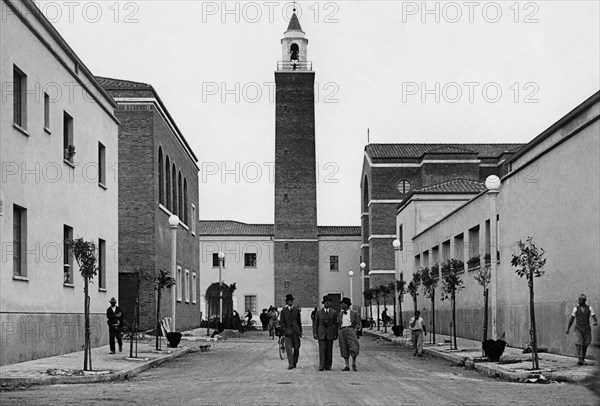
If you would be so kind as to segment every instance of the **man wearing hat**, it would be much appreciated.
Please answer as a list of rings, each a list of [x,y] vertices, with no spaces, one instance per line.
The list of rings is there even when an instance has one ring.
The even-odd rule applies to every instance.
[[[324,307],[316,311],[314,320],[313,321],[313,336],[315,340],[318,340],[319,352],[319,371],[331,370],[332,364],[333,341],[338,339],[338,316],[336,311],[330,308],[331,302],[331,298],[327,295],[323,297],[322,303]]]
[[[109,334],[110,354],[115,354],[115,336],[119,346],[119,352],[122,352],[122,338],[121,334],[122,322],[122,312],[120,308],[116,305],[117,301],[114,297],[109,300],[111,306],[107,308],[106,314],[107,318],[107,322],[109,327]]]
[[[299,309],[293,306],[294,298],[292,294],[287,294],[285,300],[286,304],[281,311],[280,320],[280,325],[284,330],[286,351],[288,360],[288,369],[296,368],[299,356],[300,338],[302,335],[302,327]]]
[[[341,311],[338,317],[339,333],[339,340],[340,352],[345,361],[345,367],[341,371],[350,371],[349,358],[351,355],[352,359],[352,370],[357,372],[356,359],[359,353],[358,331],[361,331],[361,324],[360,315],[350,308],[351,304],[351,300],[345,296],[340,303]]]
[[[594,326],[598,326],[598,321],[593,309],[589,306],[586,303],[587,298],[585,294],[581,294],[578,299],[578,306],[574,307],[566,332],[568,334],[571,326],[575,320],[574,338],[578,359],[578,365],[585,365],[585,359],[587,348],[591,342],[591,335],[590,316],[594,321]]]

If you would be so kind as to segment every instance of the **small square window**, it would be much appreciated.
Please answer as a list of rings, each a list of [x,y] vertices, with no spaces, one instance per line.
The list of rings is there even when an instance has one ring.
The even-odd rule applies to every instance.
[[[246,295],[245,298],[245,312],[246,314],[249,310],[252,313],[256,313],[256,296],[254,295]]]
[[[333,256],[333,255],[329,257],[330,267],[330,271],[339,271],[339,257],[337,256]]]
[[[244,256],[244,266],[247,267],[256,267],[257,265],[257,254],[255,253],[245,253]]]

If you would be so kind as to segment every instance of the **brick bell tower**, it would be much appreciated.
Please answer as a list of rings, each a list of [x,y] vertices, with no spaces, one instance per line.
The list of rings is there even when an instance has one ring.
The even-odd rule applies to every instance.
[[[297,16],[294,12],[282,39],[282,60],[278,62],[275,74],[276,92],[275,167],[275,221],[274,262],[275,303],[279,306],[283,306],[286,293],[292,293],[295,298],[295,305],[302,307],[318,306],[318,266],[319,256],[317,234],[316,176],[314,100],[314,84],[315,74],[312,70],[312,64],[307,59],[307,40],[302,30]]]

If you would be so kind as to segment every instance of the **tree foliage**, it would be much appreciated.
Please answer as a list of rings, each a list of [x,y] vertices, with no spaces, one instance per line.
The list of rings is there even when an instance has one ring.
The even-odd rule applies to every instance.
[[[92,279],[97,274],[98,268],[96,265],[97,262],[96,247],[93,241],[86,241],[81,238],[73,240],[66,240],[66,244],[73,253],[73,255],[80,269],[81,276],[88,279]]]
[[[474,278],[478,283],[480,285],[485,289],[483,290],[487,289],[491,281],[491,273],[490,268],[491,267],[487,266],[486,267],[482,267],[478,270],[474,276]]]
[[[431,299],[435,293],[435,289],[437,286],[438,280],[434,278],[432,274],[430,269],[426,267],[421,269],[420,272],[422,289],[425,297]]]
[[[464,288],[463,282],[459,275],[459,274],[464,268],[464,264],[461,260],[451,259],[442,264],[442,287],[441,300],[447,300],[449,299],[454,300],[453,296]]]
[[[544,249],[535,245],[532,240],[532,237],[527,237],[526,242],[519,240],[517,244],[519,251],[518,255],[513,254],[511,262],[512,266],[517,268],[516,273],[521,277],[525,276],[528,280],[532,277],[541,277],[545,272],[543,268],[547,260],[543,257],[545,253]]]

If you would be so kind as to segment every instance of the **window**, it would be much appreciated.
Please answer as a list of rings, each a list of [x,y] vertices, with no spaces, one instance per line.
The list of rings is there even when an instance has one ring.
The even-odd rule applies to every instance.
[[[171,210],[173,214],[177,214],[178,201],[177,190],[177,177],[176,168],[174,164],[172,164],[172,169],[171,173],[172,177],[172,205]]]
[[[213,253],[212,256],[213,267],[219,267],[219,262],[218,253]],[[225,267],[225,258],[223,258],[222,261],[222,266]]]
[[[195,304],[196,304],[197,300],[197,284],[196,273],[194,272],[192,272],[192,284],[191,288],[192,292],[192,303]]]
[[[165,204],[164,199],[164,176],[163,157],[162,148],[159,148],[158,157],[158,178],[159,185],[158,183],[159,195],[159,203],[164,205]]]
[[[257,263],[257,254],[255,253],[245,253],[244,256],[244,266],[247,267],[256,267]]]
[[[99,239],[98,246],[98,281],[100,289],[106,289],[106,243],[104,239]]]
[[[18,276],[25,277],[27,276],[26,261],[27,246],[26,245],[27,238],[26,215],[26,209],[16,205],[13,205],[13,275]]]
[[[176,295],[177,301],[181,302],[182,298],[183,277],[181,268],[177,266],[176,283]]]
[[[178,176],[178,201],[177,212],[182,221],[185,223],[185,214],[183,211],[183,200],[184,196],[183,191],[182,180],[181,171],[179,171]]]
[[[288,250],[289,248],[289,243],[284,243],[284,250]]]
[[[398,235],[398,239],[400,243],[399,250],[402,251],[403,249],[403,225],[400,225],[399,228]]]
[[[73,119],[68,113],[64,112],[63,117],[63,141],[64,155],[64,159],[72,163],[73,157],[75,154],[75,148],[73,142]]]
[[[63,254],[63,264],[64,276],[63,283],[69,285],[73,285],[73,255],[72,250],[68,247],[67,242],[73,240],[73,228],[67,225],[64,225],[63,230],[64,247]]]
[[[252,313],[256,313],[256,296],[254,295],[246,295],[245,297],[244,295],[245,301],[245,311],[243,312],[247,313],[249,311]]]
[[[13,118],[15,124],[25,129],[27,128],[26,122],[27,104],[27,77],[20,69],[13,65],[13,109],[14,113]]]
[[[182,212],[184,220],[184,223],[189,225],[188,208],[188,200],[187,183],[187,179],[184,179],[183,196],[183,212]]]
[[[398,191],[402,194],[405,194],[409,192],[411,187],[411,185],[409,181],[405,179],[398,181],[397,186]]]
[[[50,98],[48,94],[44,92],[44,127],[48,132],[50,128]]]
[[[99,141],[98,146],[98,183],[104,186],[106,183],[106,167],[105,146],[101,143]]]
[[[172,210],[171,199],[171,188],[170,167],[170,162],[169,157],[167,154],[166,161],[165,169],[166,187],[165,191],[166,193],[166,206],[168,210]]]
[[[289,202],[289,198],[287,193],[285,193],[283,199],[284,202]]]
[[[194,204],[191,205],[192,214],[191,225],[192,233],[195,234],[196,232],[196,208]]]
[[[186,269],[185,272],[185,279],[183,287],[184,288],[185,296],[185,302],[188,303],[190,302],[190,274],[189,270]]]
[[[330,271],[339,271],[339,257],[337,256],[333,256],[333,255],[329,257],[330,267]]]

